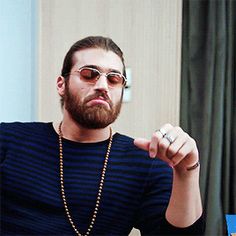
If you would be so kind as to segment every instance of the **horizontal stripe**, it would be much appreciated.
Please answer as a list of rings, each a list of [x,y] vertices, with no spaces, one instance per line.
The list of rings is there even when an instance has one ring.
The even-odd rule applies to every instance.
[[[0,128],[1,188],[2,192],[1,233],[15,235],[25,234],[40,235],[74,235],[73,230],[66,217],[60,191],[59,160],[59,151],[58,136],[51,123],[22,123],[17,122],[13,123],[1,123]],[[149,158],[148,153],[138,149],[133,143],[133,139],[117,133],[113,135],[113,140],[98,214],[92,235],[127,235],[133,226],[137,226],[144,232],[149,232],[150,225],[158,225],[164,216],[164,212],[169,200],[172,182],[172,171],[163,161]],[[64,180],[65,190],[69,208],[74,221],[82,232],[86,231],[93,214],[105,156],[107,150],[108,140],[95,143],[77,143],[63,138]],[[147,218],[152,224],[146,222]],[[156,232],[157,235],[162,232]]]

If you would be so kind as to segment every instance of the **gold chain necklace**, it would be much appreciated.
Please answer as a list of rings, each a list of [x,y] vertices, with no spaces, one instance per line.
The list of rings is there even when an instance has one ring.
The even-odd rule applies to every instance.
[[[59,126],[59,147],[60,167],[60,179],[61,193],[64,206],[67,217],[72,227],[78,236],[83,236],[76,227],[73,221],[70,213],[68,207],[65,194],[64,184],[64,180],[63,161],[63,152],[62,137],[63,137],[61,128],[62,124],[62,121]],[[100,204],[104,182],[107,166],[110,152],[112,143],[112,130],[110,127],[110,134],[109,141],[102,171],[100,183],[96,201],[95,209],[94,210],[91,221],[86,233],[85,232],[85,236],[87,236],[90,234],[95,222]]]

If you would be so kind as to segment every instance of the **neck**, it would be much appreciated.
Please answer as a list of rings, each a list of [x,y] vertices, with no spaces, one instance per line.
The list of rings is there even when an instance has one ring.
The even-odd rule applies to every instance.
[[[110,136],[110,126],[100,129],[91,129],[85,128],[78,124],[74,121],[68,118],[64,117],[62,121],[61,127],[61,131],[63,135],[63,138],[65,138],[69,140],[78,142],[87,143],[98,142],[103,141],[109,138]],[[53,126],[57,133],[58,133],[59,127],[59,123],[54,123]]]

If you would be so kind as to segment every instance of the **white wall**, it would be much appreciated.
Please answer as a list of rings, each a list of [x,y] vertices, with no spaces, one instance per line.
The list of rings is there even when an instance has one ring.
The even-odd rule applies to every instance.
[[[36,46],[37,40],[36,3],[34,0],[0,0],[0,121],[13,121],[17,120],[24,121],[29,121],[36,118],[36,72]]]

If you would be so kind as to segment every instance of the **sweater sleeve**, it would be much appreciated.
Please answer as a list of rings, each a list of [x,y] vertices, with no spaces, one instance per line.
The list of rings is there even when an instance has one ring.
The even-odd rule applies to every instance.
[[[172,186],[172,169],[164,162],[158,159],[154,159],[151,167],[149,170],[149,174],[147,178],[142,198],[140,201],[139,207],[137,211],[134,227],[139,229],[142,235],[162,235],[160,231],[160,227],[162,222],[165,215],[166,208],[167,208],[171,192]]]
[[[160,229],[161,235],[179,235],[183,236],[192,235],[196,235],[201,236],[199,235],[204,235],[205,229],[205,218],[203,213],[200,218],[198,220],[188,227],[183,228],[179,228],[172,225],[164,218],[163,218]]]
[[[155,162],[150,170],[149,177],[146,186],[142,201],[137,215],[137,223],[135,227],[139,229],[142,235],[156,235],[182,235],[203,235],[205,228],[205,219],[203,215],[193,224],[191,226],[184,228],[179,228],[172,225],[165,219],[165,214],[169,201],[171,193],[172,185],[172,180],[173,176],[172,173],[172,169],[163,162],[159,161],[160,162]]]

